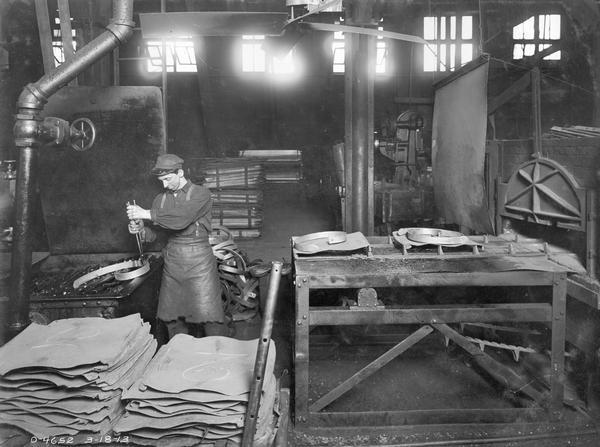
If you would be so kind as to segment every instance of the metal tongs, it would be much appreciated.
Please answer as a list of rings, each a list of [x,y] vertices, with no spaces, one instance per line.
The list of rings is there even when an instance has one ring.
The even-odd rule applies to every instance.
[[[140,260],[143,256],[143,247],[140,233],[138,231],[135,235],[136,240],[140,257]],[[134,199],[133,201],[133,205],[136,205],[136,203]],[[127,202],[127,206],[131,205],[129,204],[131,203]],[[135,222],[135,220],[131,220],[130,222]]]

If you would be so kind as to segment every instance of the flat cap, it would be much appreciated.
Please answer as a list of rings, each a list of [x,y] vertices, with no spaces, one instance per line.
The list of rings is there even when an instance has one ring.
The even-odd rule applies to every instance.
[[[173,172],[183,167],[184,160],[178,156],[174,154],[163,154],[158,156],[155,165],[152,169],[152,174],[160,176],[166,174]]]

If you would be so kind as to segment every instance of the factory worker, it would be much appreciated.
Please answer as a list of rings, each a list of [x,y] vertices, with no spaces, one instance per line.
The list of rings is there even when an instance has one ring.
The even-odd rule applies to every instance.
[[[208,239],[211,229],[211,215],[212,201],[209,189],[203,186],[197,185],[185,178],[182,159],[174,154],[159,155],[152,171],[166,191],[156,196],[150,209],[145,209],[137,205],[127,205],[127,216],[130,220],[129,231],[134,234],[139,232],[144,242],[153,242],[158,231],[165,231],[169,240],[163,250],[164,263],[157,315],[158,319],[165,323],[169,334],[169,339],[178,333],[189,333],[195,335],[196,330],[190,331],[189,323],[200,324],[204,327],[204,335],[227,335],[227,329],[221,297],[221,288],[218,276],[216,260]]]

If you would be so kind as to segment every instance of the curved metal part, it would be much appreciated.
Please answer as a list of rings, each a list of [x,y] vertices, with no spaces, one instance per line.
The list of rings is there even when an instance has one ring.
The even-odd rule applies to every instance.
[[[150,271],[150,263],[146,261],[142,261],[142,265],[132,270],[124,272],[122,271],[117,271],[114,276],[116,280],[122,281],[126,281],[142,276]]]
[[[31,205],[34,192],[35,177],[34,173],[37,166],[34,150],[41,145],[38,132],[41,121],[41,113],[49,97],[106,54],[130,37],[133,33],[133,0],[113,0],[113,17],[105,32],[76,52],[73,59],[62,64],[36,82],[25,86],[18,99],[16,121],[13,131],[16,146],[19,150],[19,167],[15,197],[16,210],[15,217],[15,236],[12,246],[10,297],[11,319],[10,326],[13,332],[17,332],[25,328],[29,322],[29,299],[31,284],[32,231],[31,227],[32,217]]]
[[[422,228],[415,228],[406,232],[406,236],[411,242],[415,242],[425,244],[443,245],[448,246],[469,244],[470,239],[461,233],[458,232],[440,229]]]
[[[144,260],[130,260],[114,264],[97,269],[78,278],[73,283],[73,288],[77,289],[86,283],[94,279],[111,273],[115,273],[115,279],[120,280],[128,280],[143,275],[149,271],[149,262]],[[136,270],[117,274],[120,271],[129,269],[136,268]]]
[[[346,233],[341,231],[325,231],[321,232],[312,233],[301,236],[295,238],[295,242],[301,243],[318,239],[327,239],[328,244],[334,244],[344,242],[346,241]]]

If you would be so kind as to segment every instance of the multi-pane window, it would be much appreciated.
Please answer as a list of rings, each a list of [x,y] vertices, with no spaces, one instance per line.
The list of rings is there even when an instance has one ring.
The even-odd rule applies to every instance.
[[[332,70],[335,73],[345,73],[345,49],[344,32],[334,32],[334,35],[332,45],[333,61]],[[387,67],[387,45],[382,36],[377,36],[376,49],[376,74],[385,74]],[[378,27],[378,30],[383,31],[383,27]]]
[[[266,72],[266,54],[263,48],[263,45],[265,41],[265,35],[244,35],[242,38],[242,72]]]
[[[553,43],[557,43],[560,39],[561,29],[561,16],[557,14],[534,15],[521,23],[513,27],[513,59],[522,59],[527,56],[532,56],[539,52],[551,47]],[[561,51],[556,51],[542,58],[546,60],[561,60]]]
[[[196,72],[197,70],[193,40],[189,38],[181,38],[183,39],[165,40],[164,47],[166,51],[165,58],[166,72]],[[163,42],[159,40],[148,40],[146,44],[148,58],[147,63],[147,72],[162,72],[163,62],[163,58],[162,54],[163,48]]]
[[[60,27],[60,21],[57,16],[54,20],[54,25],[52,28],[52,47],[55,65],[58,66],[65,62],[65,55],[63,46],[62,35]],[[77,44],[75,39],[76,35],[76,31],[72,28],[71,33],[73,40],[73,51],[76,51],[76,46]]]
[[[344,32],[334,32],[333,43],[332,41],[333,64],[333,73],[344,73],[345,69],[345,51]]]
[[[387,50],[387,46],[382,36],[378,36],[376,44],[376,74],[386,74]],[[383,27],[379,27],[378,30],[383,31]]]
[[[472,60],[474,55],[473,32],[473,17],[469,15],[463,16],[442,16],[438,17],[432,16],[424,17],[424,28],[423,35],[428,44],[424,46],[423,70],[427,72],[444,71],[452,71]]]
[[[277,75],[292,74],[296,73],[296,66],[293,48],[284,55],[268,55],[264,49],[265,39],[265,35],[244,35],[242,38],[242,71],[248,73],[269,73]]]

